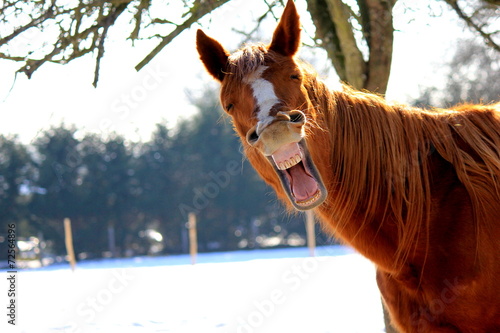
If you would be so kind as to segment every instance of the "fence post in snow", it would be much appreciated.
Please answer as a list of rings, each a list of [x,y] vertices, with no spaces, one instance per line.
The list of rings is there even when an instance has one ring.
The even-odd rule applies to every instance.
[[[72,233],[71,228],[71,222],[69,218],[65,218],[64,220],[65,242],[68,258],[72,271],[74,271],[75,270],[76,262],[73,245]]]
[[[191,258],[191,263],[194,265],[196,262],[197,248],[197,234],[196,217],[195,213],[190,212],[188,216],[189,239],[190,254]]]
[[[312,210],[307,210],[306,213],[306,226],[307,242],[309,250],[310,256],[313,257],[315,256],[316,239],[315,236],[315,227],[314,214]]]

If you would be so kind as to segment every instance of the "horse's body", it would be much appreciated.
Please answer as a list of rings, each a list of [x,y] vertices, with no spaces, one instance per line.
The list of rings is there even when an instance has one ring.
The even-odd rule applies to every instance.
[[[465,105],[449,110],[425,110],[399,105],[389,105],[379,96],[354,91],[347,87],[342,91],[330,91],[308,67],[293,58],[299,46],[300,24],[293,2],[289,1],[271,44],[246,47],[230,56],[218,42],[199,31],[197,44],[202,60],[210,73],[222,83],[221,96],[222,105],[232,117],[235,129],[241,138],[248,159],[263,179],[273,187],[280,198],[290,206],[302,210],[314,208],[326,228],[377,264],[377,282],[394,323],[403,332],[500,332],[500,215],[500,104],[487,105]]]

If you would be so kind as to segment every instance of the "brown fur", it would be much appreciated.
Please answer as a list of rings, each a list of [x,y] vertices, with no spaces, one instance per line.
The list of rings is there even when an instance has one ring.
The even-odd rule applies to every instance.
[[[321,175],[329,193],[325,202],[316,209],[325,227],[378,265],[377,282],[393,320],[401,332],[500,332],[500,294],[497,280],[500,275],[500,105],[462,105],[448,110],[442,109],[427,110],[388,104],[382,97],[344,87],[343,91],[330,91],[311,69],[289,55],[284,55],[260,45],[247,47],[230,56],[224,70],[221,92],[222,106],[233,105],[230,111],[236,131],[241,137],[248,159],[264,180],[271,185],[282,200],[289,203],[272,165],[258,150],[246,143],[245,135],[255,124],[255,104],[250,87],[242,79],[261,65],[269,66],[263,77],[272,82],[282,103],[281,110],[300,110],[307,115],[306,141],[312,158]],[[299,73],[301,81],[290,80],[290,75]]]

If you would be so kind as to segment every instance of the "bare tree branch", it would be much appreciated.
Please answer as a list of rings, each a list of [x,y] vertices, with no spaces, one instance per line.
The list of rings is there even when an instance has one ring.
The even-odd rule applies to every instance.
[[[482,0],[484,1],[491,4],[495,5],[500,6],[500,0]]]
[[[105,52],[105,42],[119,16],[127,16],[130,21],[130,33],[128,38],[132,41],[159,38],[159,44],[135,67],[139,71],[170,42],[203,17],[231,0],[182,0],[184,13],[169,11],[167,17],[155,17],[152,12],[153,0],[91,0],[71,2],[62,2],[53,0],[26,1],[22,0],[0,0],[0,31],[6,35],[0,37],[0,58],[21,63],[18,71],[30,76],[46,62],[64,64],[90,53],[94,53],[96,58],[93,84],[97,85],[101,62]],[[308,8],[316,28],[315,43],[326,50],[340,79],[360,89],[376,90],[383,93],[389,72],[392,52],[392,8],[397,0],[356,0],[359,10],[354,6],[347,5],[348,0],[307,0]],[[470,3],[465,0],[443,0],[475,31],[496,51],[500,51],[499,31],[490,31],[497,28],[492,20],[498,16],[500,0],[478,0]],[[275,16],[273,10],[277,4],[283,4],[284,0],[261,0],[267,5],[268,11],[258,18],[256,31],[261,21],[269,14]],[[355,30],[355,20],[361,25],[363,34],[360,39]],[[173,25],[173,30],[166,34],[161,32],[166,25]]]
[[[274,14],[273,10],[276,5],[276,1],[270,4],[266,1],[265,2],[268,7],[267,11],[263,14],[257,19],[255,27],[250,32],[244,31],[234,28],[232,28],[232,30],[240,34],[246,38],[241,42],[243,43],[247,43],[251,41],[252,39],[252,35],[256,33],[260,28],[263,21],[270,13],[277,22],[279,20],[278,19]]]
[[[195,23],[200,19],[207,14],[211,12],[215,9],[221,6],[231,0],[196,0],[192,7],[190,11],[191,16],[185,21],[181,24],[176,27],[171,33],[164,37],[160,43],[134,68],[139,71],[146,65],[167,45],[176,37],[181,34],[184,30],[188,29],[191,25]]]
[[[99,39],[99,43],[97,47],[98,53],[96,59],[96,64],[94,76],[93,87],[97,87],[98,78],[99,78],[100,61],[104,54],[104,44],[107,34],[109,28],[114,24],[116,20],[127,7],[130,2],[124,2],[113,8],[111,13],[104,19],[103,30]]]
[[[481,26],[474,22],[473,17],[466,15],[462,9],[459,5],[457,0],[444,0],[457,14],[457,15],[467,23],[467,25],[480,34],[488,45],[492,48],[499,52],[500,52],[500,45],[492,39],[492,33],[486,33]],[[490,4],[496,6],[500,6],[500,1],[496,0],[483,0]]]
[[[137,8],[136,13],[134,16],[135,24],[134,29],[131,34],[129,38],[133,41],[139,39],[139,33],[141,28],[142,22],[142,17],[145,12],[150,8],[151,4],[151,0],[140,0],[140,1]],[[158,21],[154,22],[154,21],[151,23],[159,23]]]
[[[53,17],[54,11],[54,1],[52,1],[48,9],[42,14],[38,17],[27,24],[15,30],[9,35],[0,39],[0,46],[1,46],[9,42],[27,30],[31,28],[39,25],[43,22],[49,18]]]
[[[11,56],[6,54],[2,52],[0,52],[0,58],[8,60],[16,61],[17,62],[24,61],[25,59],[25,57],[17,56]]]

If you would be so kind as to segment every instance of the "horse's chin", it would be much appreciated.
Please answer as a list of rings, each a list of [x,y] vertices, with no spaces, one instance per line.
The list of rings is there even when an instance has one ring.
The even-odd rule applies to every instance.
[[[320,175],[310,155],[304,140],[299,141],[301,142],[288,144],[278,149],[273,155],[268,157],[276,172],[280,180],[281,184],[291,203],[296,209],[302,211],[312,209],[322,204],[325,200],[327,196],[327,192]]]

